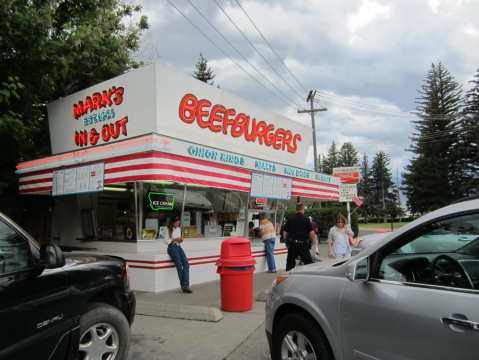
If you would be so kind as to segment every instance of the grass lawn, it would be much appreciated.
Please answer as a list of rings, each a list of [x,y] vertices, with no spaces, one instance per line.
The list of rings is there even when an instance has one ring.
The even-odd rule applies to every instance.
[[[358,224],[359,228],[359,230],[365,230],[384,229],[388,229],[388,231],[391,227],[391,223],[369,223],[365,224],[362,223]],[[407,222],[395,222],[394,225],[394,229],[397,229],[409,223]]]

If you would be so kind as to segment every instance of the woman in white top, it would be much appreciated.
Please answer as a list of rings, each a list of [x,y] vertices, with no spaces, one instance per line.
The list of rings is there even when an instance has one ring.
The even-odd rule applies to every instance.
[[[336,221],[336,225],[331,228],[328,235],[328,253],[329,257],[338,258],[346,258],[351,256],[351,246],[356,246],[356,242],[354,239],[354,234],[349,225],[345,216],[338,214]]]
[[[175,218],[174,222],[170,224],[168,234],[169,235],[168,242],[168,247],[167,251],[169,255],[174,262],[178,273],[181,288],[184,293],[193,293],[189,287],[189,265],[188,260],[184,251],[181,246],[183,240],[181,232],[180,220],[179,218]]]

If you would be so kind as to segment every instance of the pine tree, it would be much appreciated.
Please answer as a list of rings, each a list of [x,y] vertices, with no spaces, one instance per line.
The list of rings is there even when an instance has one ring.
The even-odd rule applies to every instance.
[[[366,220],[371,214],[371,189],[372,183],[368,157],[366,153],[365,153],[362,160],[361,165],[361,180],[358,186],[358,195],[364,197],[364,202],[359,211]]]
[[[462,113],[460,127],[459,140],[454,147],[454,154],[455,160],[453,169],[455,170],[451,185],[455,192],[454,194],[456,198],[479,195],[479,68],[471,82],[473,84],[472,88],[466,93],[464,109]]]
[[[404,190],[408,199],[408,206],[413,213],[422,213],[436,209],[449,203],[453,199],[452,180],[457,172],[454,168],[454,152],[450,150],[458,141],[459,126],[458,117],[460,108],[462,89],[442,63],[437,65],[433,64],[421,88],[417,101],[418,120],[414,121],[415,127],[415,132],[411,138],[412,144],[410,150],[415,154],[404,174]]]
[[[333,168],[338,167],[339,165],[339,155],[335,142],[333,141],[331,146],[328,151],[328,155],[327,156],[323,158],[323,165],[322,165],[324,173],[328,174],[332,174]]]
[[[351,142],[347,142],[342,145],[340,150],[339,153],[338,160],[339,166],[347,167],[352,166],[358,166],[359,162],[358,153]]]
[[[383,217],[385,222],[387,216],[393,217],[400,212],[399,195],[398,191],[392,180],[391,172],[389,168],[390,162],[390,156],[381,151],[375,155],[371,169],[371,187],[370,204],[372,215],[379,217]]]
[[[200,57],[198,59],[196,64],[195,65],[195,70],[192,75],[195,78],[203,82],[213,85],[214,82],[212,81],[215,77],[216,76],[213,72],[213,70],[209,67],[208,66],[208,62],[206,58],[200,53]]]

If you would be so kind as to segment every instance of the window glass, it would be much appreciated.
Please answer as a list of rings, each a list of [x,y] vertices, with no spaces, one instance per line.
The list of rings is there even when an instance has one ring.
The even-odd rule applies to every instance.
[[[15,231],[2,221],[0,221],[0,274],[5,274],[25,270],[31,266],[31,255],[29,246],[27,240],[15,232]]]
[[[382,279],[412,282],[443,286],[475,289],[479,291],[479,214],[471,214],[440,221],[424,227],[420,235],[393,251],[383,259],[378,276]]]
[[[104,191],[91,195],[92,194],[79,195],[79,199],[81,207],[81,216],[84,236],[87,238],[94,238],[104,241],[136,241],[136,228],[134,198],[134,184],[129,183],[127,184],[122,184],[106,186]],[[96,217],[95,215],[94,206],[89,206],[86,202],[89,197],[93,197],[93,202],[96,198]],[[94,231],[96,225],[96,234]]]
[[[185,238],[190,237],[194,238],[203,237],[207,238],[216,237],[235,236],[233,235],[243,236],[246,224],[246,216],[247,194],[242,192],[210,188],[188,186],[186,192],[186,199],[184,212],[182,220],[182,231]]]
[[[184,185],[169,183],[160,183],[156,184],[143,184],[143,220],[141,238],[145,240],[158,239],[166,239],[168,236],[168,225],[173,222],[175,218],[180,217],[181,213],[184,193]]]

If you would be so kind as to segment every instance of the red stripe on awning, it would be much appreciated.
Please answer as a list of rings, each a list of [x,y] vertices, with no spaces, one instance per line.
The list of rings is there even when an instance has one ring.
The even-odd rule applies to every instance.
[[[129,182],[135,181],[156,180],[181,182],[189,184],[195,184],[220,188],[236,190],[246,192],[250,191],[250,187],[243,187],[226,183],[211,181],[202,180],[185,177],[175,176],[171,175],[149,174],[142,175],[128,176],[119,177],[115,178],[105,179],[105,184],[111,184]]]
[[[105,174],[108,174],[129,171],[137,170],[152,169],[159,169],[172,170],[180,172],[189,173],[227,179],[247,183],[251,183],[250,179],[239,177],[232,175],[209,171],[191,168],[182,166],[168,164],[144,163],[133,165],[121,166],[113,168],[105,169]]]
[[[19,180],[19,184],[21,185],[25,185],[39,183],[51,182],[52,181],[52,177],[48,177],[50,178],[44,178],[29,180],[26,181],[21,178]]]
[[[325,183],[323,182],[311,180],[297,178],[293,178],[293,183],[295,182],[299,182],[312,184],[317,185],[334,188],[335,189],[339,190],[339,185]]]
[[[19,193],[24,194],[28,193],[43,192],[47,192],[51,191],[52,187],[53,186],[43,186],[45,187],[40,187],[27,189],[19,190]]]
[[[338,190],[333,190],[325,189],[321,187],[314,187],[302,186],[293,184],[292,187],[292,189],[299,189],[306,190],[319,191],[336,194],[338,194]]]

